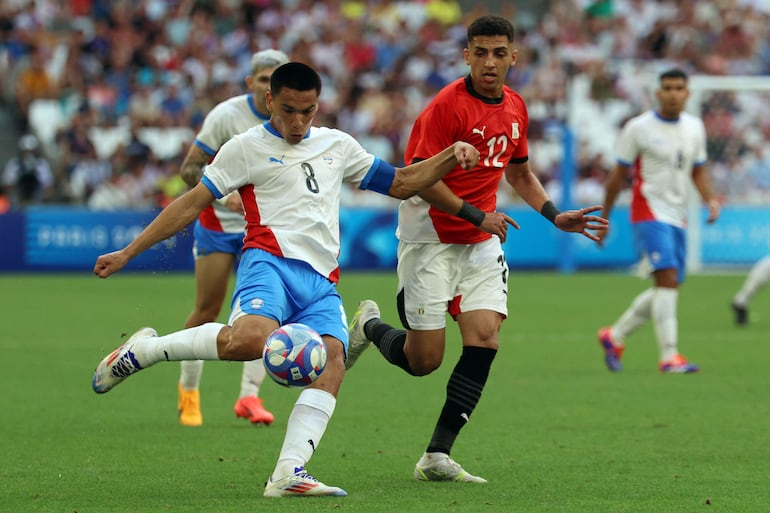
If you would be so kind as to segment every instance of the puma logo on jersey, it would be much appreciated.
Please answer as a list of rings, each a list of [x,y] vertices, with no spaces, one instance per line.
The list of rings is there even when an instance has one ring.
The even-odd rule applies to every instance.
[[[282,155],[280,159],[275,157],[269,157],[269,163],[274,163],[272,162],[278,163],[282,165],[284,165],[284,161],[283,160],[285,156],[286,155]]]
[[[474,128],[472,129],[472,133],[475,134],[479,134],[483,139],[484,137],[484,133],[486,129],[486,127],[485,125],[482,129]]]

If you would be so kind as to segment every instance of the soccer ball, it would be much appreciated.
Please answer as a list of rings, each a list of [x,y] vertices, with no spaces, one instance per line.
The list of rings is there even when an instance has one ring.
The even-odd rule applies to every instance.
[[[304,387],[314,382],[321,374],[325,368],[327,360],[327,349],[320,335],[308,326],[298,323],[291,323],[280,327],[272,332],[266,340],[263,352],[263,362],[267,372],[273,380],[282,385],[292,387]]]

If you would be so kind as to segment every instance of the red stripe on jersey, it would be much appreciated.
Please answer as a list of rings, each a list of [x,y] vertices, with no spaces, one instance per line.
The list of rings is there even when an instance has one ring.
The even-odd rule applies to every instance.
[[[268,227],[262,225],[258,204],[253,184],[242,186],[239,191],[244,209],[244,213],[246,221],[246,232],[243,248],[256,248],[261,249],[279,257],[284,257],[283,252],[272,230]],[[338,283],[340,276],[340,270],[338,266],[330,274],[327,278],[334,283]]]
[[[654,214],[650,208],[646,198],[642,194],[641,190],[644,183],[641,171],[641,159],[637,157],[634,166],[634,172],[630,218],[632,223],[636,223],[641,222],[655,220]]]
[[[199,219],[201,226],[212,231],[223,232],[223,228],[219,219],[216,215],[213,206],[208,206],[200,213]]]
[[[246,224],[246,234],[244,240],[244,249],[249,248],[257,248],[262,249],[276,256],[283,257],[282,251],[271,229],[261,224],[261,218],[253,185],[245,185],[239,189],[245,214]]]

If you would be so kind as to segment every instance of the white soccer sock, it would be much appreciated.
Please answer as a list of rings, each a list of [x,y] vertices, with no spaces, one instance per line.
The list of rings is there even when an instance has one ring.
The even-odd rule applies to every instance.
[[[655,333],[659,347],[660,353],[660,361],[667,361],[678,353],[677,344],[677,331],[678,327],[677,316],[677,311],[678,289],[659,287],[655,287],[652,302],[652,317]]]
[[[741,288],[733,299],[733,303],[742,307],[746,307],[755,293],[770,281],[770,254],[757,262],[752,268],[746,278]]]
[[[649,288],[640,293],[632,302],[628,308],[614,324],[611,328],[611,336],[618,342],[623,343],[625,339],[647,321],[651,318],[652,312],[651,308],[653,293],[653,288]]]
[[[250,396],[258,396],[260,386],[264,379],[266,373],[263,362],[260,358],[256,360],[248,361],[243,362],[243,367],[240,392],[239,398]]]
[[[162,361],[205,360],[218,360],[217,335],[225,325],[220,323],[207,323],[203,325],[178,331],[164,336],[141,339],[133,346],[133,351],[138,361],[143,368]]]
[[[182,388],[186,390],[198,390],[200,383],[203,368],[204,360],[193,360],[191,361],[181,361],[180,366],[181,370],[179,383]]]
[[[277,463],[272,475],[273,481],[294,473],[296,467],[302,467],[309,461],[320,442],[335,408],[336,398],[330,393],[317,389],[307,388],[300,394],[290,415],[284,440]]]

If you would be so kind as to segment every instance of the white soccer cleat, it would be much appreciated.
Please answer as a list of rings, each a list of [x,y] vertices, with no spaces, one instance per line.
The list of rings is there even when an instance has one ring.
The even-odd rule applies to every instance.
[[[472,475],[466,471],[446,454],[442,453],[427,453],[426,451],[416,465],[414,472],[414,478],[423,481],[451,481],[475,483],[487,483],[487,480],[481,477]]]
[[[346,370],[351,368],[364,351],[372,344],[367,338],[364,332],[364,325],[370,320],[376,318],[380,318],[380,311],[377,303],[371,300],[364,300],[359,303],[358,308],[349,326],[349,333],[348,356],[345,365]]]
[[[135,343],[140,339],[152,337],[156,337],[157,333],[153,328],[145,327],[134,333],[127,341],[101,360],[94,372],[92,380],[92,387],[95,392],[101,394],[109,391],[120,383],[126,378],[142,369],[132,350]]]
[[[338,487],[328,486],[318,480],[311,475],[302,467],[297,467],[292,475],[287,476],[274,482],[271,477],[266,484],[264,492],[265,497],[315,496],[332,496],[343,497],[348,495],[343,489]]]

